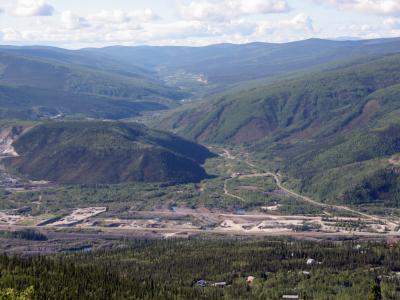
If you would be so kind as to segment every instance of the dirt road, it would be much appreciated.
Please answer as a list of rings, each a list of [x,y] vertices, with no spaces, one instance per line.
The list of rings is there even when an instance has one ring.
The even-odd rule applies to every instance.
[[[229,181],[233,179],[235,177],[231,177],[233,178],[226,179],[224,183],[224,194],[231,197],[238,199],[242,201],[245,201],[244,198],[241,197],[233,194],[229,192],[229,191],[227,186]]]
[[[241,179],[261,177],[272,177],[275,181],[278,187],[289,195],[313,205],[329,209],[334,209],[349,212],[363,217],[375,221],[382,222],[389,226],[391,230],[393,230],[400,225],[399,224],[382,217],[375,216],[364,213],[343,205],[331,205],[319,202],[312,199],[306,196],[300,194],[283,186],[280,176],[274,173],[270,172],[266,172],[262,173],[257,173],[242,175],[238,176],[237,178]],[[229,192],[227,187],[227,183],[235,177],[231,177],[225,181],[224,188],[224,194],[244,201],[244,199]],[[231,154],[229,150],[223,148],[224,157],[234,160],[239,161],[237,157]],[[240,160],[240,162],[244,163],[253,168],[260,168],[252,163],[246,160]]]

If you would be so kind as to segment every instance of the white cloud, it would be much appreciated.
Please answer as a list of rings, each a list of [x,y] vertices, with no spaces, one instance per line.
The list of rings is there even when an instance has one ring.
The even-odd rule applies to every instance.
[[[2,40],[6,42],[11,42],[22,41],[23,39],[23,38],[20,32],[12,28],[6,28],[2,30],[1,31]]]
[[[313,20],[309,17],[301,13],[291,18],[293,19],[283,20],[279,24],[298,30],[303,30],[307,32],[313,32],[314,30]]]
[[[70,12],[64,12],[60,15],[63,26],[44,26],[40,29],[18,30],[10,29],[0,30],[3,34],[3,39],[10,43],[24,44],[22,43],[55,44],[62,46],[73,47],[119,44],[128,45],[141,44],[162,45],[204,45],[223,42],[242,43],[259,41],[284,42],[309,37],[312,26],[312,20],[302,14],[275,22],[265,20],[259,21],[250,21],[243,19],[239,19],[226,22],[204,22],[195,20],[161,21],[138,24],[133,22],[99,24],[89,23],[86,18],[79,17]]]
[[[120,10],[103,10],[96,14],[89,15],[87,19],[89,22],[98,23],[117,23],[122,24],[120,23],[135,22],[148,22],[153,21],[159,19],[159,16],[150,9],[145,9],[141,10],[128,11],[128,12]]]
[[[73,30],[80,29],[86,27],[90,26],[89,25],[86,19],[79,16],[75,14],[70,11],[65,11],[61,13],[61,21],[63,25],[66,29]]]
[[[386,19],[380,24],[357,24],[343,25],[338,27],[336,31],[337,36],[357,37],[361,39],[371,39],[389,37],[396,37],[400,36],[400,23],[394,19]]]
[[[383,25],[387,28],[390,29],[400,29],[400,20],[398,19],[392,18],[388,18],[383,21]]]
[[[14,13],[15,15],[20,16],[26,17],[27,16],[49,16],[53,15],[54,11],[54,8],[43,0],[18,0],[17,3]]]
[[[202,0],[198,1],[182,2],[178,3],[178,8],[182,17],[186,19],[193,20],[209,21],[220,22],[250,15],[277,13],[286,12],[290,10],[289,3],[285,0],[211,0]]]
[[[236,4],[239,8],[242,14],[248,14],[246,15],[257,14],[262,14],[277,13],[286,12],[290,10],[289,3],[285,0],[243,0],[238,2],[238,4]]]
[[[299,14],[292,17],[274,21],[265,19],[257,20],[248,20],[244,18],[239,18],[223,22],[210,22],[195,20],[161,20],[142,22],[136,22],[125,14],[116,13],[108,14],[101,13],[87,17],[81,17],[69,11],[63,11],[60,20],[62,26],[52,26],[50,20],[43,21],[40,29],[36,28],[17,31],[10,28],[6,30],[0,30],[3,34],[3,39],[10,43],[22,44],[26,43],[47,44],[55,44],[60,46],[75,47],[97,46],[117,44],[128,45],[142,44],[161,45],[203,45],[226,42],[237,43],[243,43],[259,41],[278,42],[285,42],[309,37],[315,32],[311,18],[303,14]],[[99,22],[107,18],[107,22]]]
[[[276,35],[274,36],[280,35],[281,38],[280,41],[289,40],[291,40],[293,36],[302,37],[306,37],[317,32],[314,27],[313,21],[310,17],[300,13],[291,18],[287,19],[282,19],[276,22],[264,21],[259,23],[257,29],[258,34],[259,38],[267,36]]]
[[[349,10],[358,12],[363,13],[381,15],[394,15],[392,16],[400,15],[400,0],[317,0],[314,2],[321,3],[327,3],[335,6],[342,10]]]

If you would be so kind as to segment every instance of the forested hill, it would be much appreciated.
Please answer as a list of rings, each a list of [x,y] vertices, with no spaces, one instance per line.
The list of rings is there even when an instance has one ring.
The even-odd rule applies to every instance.
[[[309,193],[322,200],[336,200],[361,203],[382,201],[387,205],[400,206],[398,173],[391,170],[388,162],[392,156],[400,152],[399,136],[400,120],[400,55],[390,55],[382,57],[356,61],[328,71],[305,75],[301,77],[271,84],[260,85],[254,88],[237,93],[228,93],[208,103],[202,103],[174,113],[164,121],[163,127],[168,126],[186,137],[209,143],[220,143],[247,144],[252,152],[260,158],[277,161],[277,168],[283,168],[288,175],[297,179],[296,184],[299,190]],[[388,176],[394,185],[385,186],[384,176]],[[363,189],[372,181],[377,188]]]
[[[176,130],[184,136],[204,142],[230,142],[235,143],[254,142],[266,138],[280,139],[295,134],[304,134],[308,139],[322,137],[345,130],[354,130],[398,108],[395,100],[389,100],[400,84],[400,55],[390,55],[382,58],[369,60],[355,64],[346,65],[333,70],[304,75],[295,79],[279,81],[273,84],[262,84],[249,90],[244,90],[238,93],[226,93],[209,102],[204,102],[171,114],[165,121],[172,129]]]
[[[20,118],[62,115],[82,116],[102,118],[106,115],[113,119],[125,118],[136,115],[143,111],[165,109],[174,104],[185,95],[176,88],[168,87],[151,73],[139,72],[134,73],[135,67],[130,74],[127,66],[115,65],[110,66],[99,64],[91,66],[85,66],[79,61],[75,64],[68,62],[68,55],[57,60],[51,55],[45,58],[27,55],[32,52],[14,53],[9,49],[5,50],[0,49],[0,114]],[[76,102],[81,103],[82,109],[77,106]],[[125,113],[121,112],[121,106],[125,108]],[[72,56],[69,60],[78,60]]]
[[[22,87],[33,87],[54,90],[58,90],[76,93],[92,94],[113,97],[127,98],[133,100],[141,100],[147,97],[163,97],[172,99],[180,97],[179,91],[163,86],[160,82],[152,81],[148,78],[144,77],[132,77],[115,74],[100,69],[83,67],[77,65],[53,62],[52,60],[48,60],[30,57],[25,57],[2,52],[0,50],[0,59],[1,71],[0,84]]]
[[[196,99],[236,86],[246,85],[248,81],[259,80],[273,81],[286,76],[322,68],[330,63],[335,63],[353,58],[361,59],[367,56],[376,56],[397,52],[400,47],[400,39],[386,39],[363,41],[335,41],[313,39],[283,44],[253,43],[241,45],[223,44],[200,47],[154,47],[150,46],[130,47],[110,47],[95,49],[68,50],[59,48],[34,46],[28,47],[0,46],[0,116],[6,116],[27,119],[50,118],[61,115],[77,117],[120,119],[136,116],[145,111],[167,109],[178,105],[177,100]],[[79,109],[75,103],[82,103],[83,109]]]
[[[115,183],[140,181],[147,182],[195,182],[208,177],[201,165],[205,159],[213,155],[206,148],[168,133],[152,130],[142,125],[130,123],[108,122],[85,122],[51,122],[40,125],[32,129],[17,139],[13,146],[20,156],[9,160],[8,164],[29,177],[36,180],[47,180],[60,183],[75,184]]]
[[[0,46],[0,51],[2,53],[23,58],[29,58],[50,61],[54,63],[58,63],[83,67],[105,71],[109,73],[112,73],[134,78],[146,78],[152,80],[157,79],[157,74],[153,71],[139,67],[132,62],[120,62],[107,55],[102,54],[90,53],[78,50],[70,50],[61,48],[44,46]]]

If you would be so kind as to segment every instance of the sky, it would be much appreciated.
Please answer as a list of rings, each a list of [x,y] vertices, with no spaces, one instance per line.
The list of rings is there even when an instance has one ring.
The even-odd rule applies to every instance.
[[[73,49],[87,47],[100,47],[114,45],[182,45],[199,46],[220,43],[236,43],[265,42],[280,43],[313,38],[344,39],[365,39],[400,36],[400,0],[145,0],[0,0],[0,45],[49,45]]]

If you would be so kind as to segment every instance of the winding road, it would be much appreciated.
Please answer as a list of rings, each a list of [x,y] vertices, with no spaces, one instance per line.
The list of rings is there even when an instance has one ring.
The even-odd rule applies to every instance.
[[[374,221],[381,222],[389,226],[392,231],[399,226],[399,224],[382,217],[379,217],[364,213],[343,205],[332,205],[319,202],[312,199],[306,196],[300,194],[283,186],[280,176],[272,172],[265,172],[263,173],[257,173],[235,176],[232,174],[231,178],[226,179],[224,185],[224,194],[231,197],[244,201],[245,199],[229,192],[228,186],[228,182],[236,178],[241,179],[263,177],[272,177],[276,183],[279,189],[280,189],[289,195],[306,202],[316,206],[322,207],[328,209],[339,210],[349,212]],[[253,168],[258,168],[257,166],[250,162],[246,160],[241,160],[232,154],[228,149],[222,148],[223,154],[225,158],[242,162]]]

